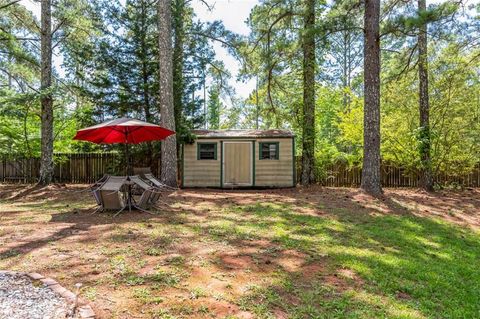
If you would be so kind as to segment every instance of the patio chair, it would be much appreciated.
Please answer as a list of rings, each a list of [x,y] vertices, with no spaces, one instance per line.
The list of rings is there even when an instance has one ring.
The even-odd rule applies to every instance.
[[[158,188],[154,186],[149,185],[146,181],[142,180],[139,176],[131,176],[130,179],[131,181],[141,188],[143,188],[143,191],[139,200],[137,204],[139,207],[144,209],[147,207],[155,205],[161,195],[161,189]]]
[[[174,190],[175,188],[169,186],[164,184],[151,174],[145,174],[145,179],[151,183],[154,186],[159,189],[169,189]]]
[[[99,189],[93,189],[92,192],[92,194],[95,200],[98,207],[94,212],[95,212],[99,210],[102,208],[102,204],[100,194],[98,190]]]
[[[97,189],[103,211],[108,210],[117,210],[119,214],[119,212],[123,211],[126,207],[126,203],[121,193],[121,189],[127,180],[127,177],[123,176],[109,176],[105,182]]]
[[[154,191],[151,189],[146,189],[142,194],[140,198],[137,202],[136,204],[137,208],[144,210],[148,209],[151,205],[151,198],[153,194],[154,196]]]
[[[89,187],[87,190],[90,190],[95,200],[98,207],[94,210],[93,214],[99,211],[100,210],[102,210],[102,203],[99,191],[98,190],[99,187],[108,179],[109,175],[106,174],[101,178],[91,185]]]
[[[161,192],[157,191],[158,192],[153,192],[149,199],[149,203],[151,206],[155,206],[158,201],[159,200],[161,196]]]
[[[150,167],[134,167],[133,169],[134,175],[139,175],[143,179],[145,174],[150,174],[152,173]]]
[[[135,175],[129,177],[131,182],[132,181],[135,185],[134,186],[142,188],[144,190],[150,189],[152,186],[150,185],[141,178],[139,176]],[[140,194],[142,193],[141,191]]]

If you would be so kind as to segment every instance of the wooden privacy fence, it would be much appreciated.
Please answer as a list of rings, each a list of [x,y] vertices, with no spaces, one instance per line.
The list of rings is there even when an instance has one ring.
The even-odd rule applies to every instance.
[[[357,166],[351,167],[342,163],[339,163],[326,166],[319,174],[318,181],[321,185],[335,187],[355,187],[360,186],[361,180],[361,168]],[[381,169],[382,173],[382,185],[385,187],[418,187],[420,179],[418,172],[387,164],[383,164]],[[455,175],[442,172],[434,176],[435,183],[441,185],[457,185],[465,187],[480,187],[480,163],[478,163],[471,172],[461,175]],[[300,179],[300,165],[298,165],[298,171],[297,175]]]
[[[115,153],[57,153],[53,155],[55,159],[54,172],[54,182],[61,183],[92,183],[100,178],[105,174],[113,174],[122,175],[126,174],[126,166],[123,160],[123,154]],[[4,158],[0,160],[0,182],[34,183],[38,180],[38,176],[40,164],[40,158]],[[137,158],[133,157],[133,165],[141,167],[150,166],[153,173],[158,174],[160,167],[160,159],[154,159],[152,163],[147,163],[148,158]]]
[[[117,153],[55,153],[54,181],[61,183],[92,183],[100,178],[105,174],[113,174],[122,175],[126,174],[126,166],[123,160],[123,154]],[[39,158],[2,158],[0,162],[0,182],[7,183],[33,183],[37,181],[40,163]],[[343,163],[329,164],[319,172],[318,181],[321,185],[335,187],[355,187],[360,185],[361,179],[361,168],[357,166],[350,167]],[[382,164],[382,183],[384,187],[419,187],[419,174],[415,172],[387,164]],[[442,173],[435,176],[435,182],[441,185],[455,184],[465,187],[480,187],[480,164],[479,162],[471,172],[460,176]],[[153,173],[158,176],[160,172],[160,158],[151,160],[146,156],[137,156],[132,156],[133,166],[140,167],[150,166]],[[297,158],[297,176],[300,181],[301,175],[300,158]]]

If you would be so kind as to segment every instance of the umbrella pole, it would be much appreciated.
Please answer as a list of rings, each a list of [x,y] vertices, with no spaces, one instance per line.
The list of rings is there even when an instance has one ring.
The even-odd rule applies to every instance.
[[[124,144],[127,146],[125,146],[126,154],[126,158],[127,166],[126,164],[127,170],[127,174],[128,176],[131,175],[130,160],[129,150],[129,146],[128,143]]]
[[[129,151],[128,138],[128,130],[125,135],[125,154],[127,165],[126,164],[127,170],[127,176],[129,176],[131,175],[131,171],[130,162],[131,164]]]

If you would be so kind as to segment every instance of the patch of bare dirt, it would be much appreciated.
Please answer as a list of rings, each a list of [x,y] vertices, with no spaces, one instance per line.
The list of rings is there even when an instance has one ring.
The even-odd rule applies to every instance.
[[[305,263],[307,258],[306,254],[299,252],[295,250],[286,250],[279,253],[279,256],[274,259],[274,263],[280,266],[288,272],[297,272],[304,269],[302,267]]]
[[[304,276],[306,279],[310,280],[326,271],[324,263],[316,262],[302,266],[301,272]]]
[[[228,254],[220,257],[223,266],[230,269],[246,269],[251,268],[255,266],[250,256],[242,255]]]

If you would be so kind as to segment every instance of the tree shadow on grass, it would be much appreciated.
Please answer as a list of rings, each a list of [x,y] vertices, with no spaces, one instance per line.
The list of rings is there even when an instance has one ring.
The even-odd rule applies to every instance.
[[[92,209],[78,209],[76,208],[65,211],[49,213],[50,219],[47,223],[56,225],[52,227],[45,225],[32,231],[29,231],[27,236],[17,241],[19,243],[12,245],[4,245],[4,249],[0,248],[0,261],[5,261],[14,257],[25,256],[34,251],[53,243],[81,234],[85,234],[86,238],[81,239],[84,243],[94,242],[99,239],[95,234],[87,235],[99,226],[110,226],[110,228],[120,224],[141,221],[147,221],[155,217],[146,213],[136,212],[126,213],[114,219],[112,214],[98,214],[92,215]],[[2,215],[9,219],[16,218],[10,223],[26,226],[31,224],[38,225],[38,221],[27,221],[25,214],[35,219],[36,215],[32,215],[30,211],[17,211],[13,210],[0,213]],[[56,204],[52,207],[41,204],[23,203],[16,206],[26,207],[33,211],[42,207],[41,211],[55,211]],[[59,208],[65,209],[65,205],[61,204]],[[12,260],[10,267],[14,265]],[[103,228],[104,232],[107,229]]]
[[[37,197],[46,194],[47,191],[53,193],[67,189],[65,184],[53,184],[49,185],[31,184],[21,184],[19,185],[13,185],[9,187],[5,190],[0,198],[2,199],[15,201],[29,197]]]
[[[12,185],[2,192],[0,199],[7,200],[16,200],[24,197],[33,193],[35,193],[45,188],[46,187],[41,185],[35,184],[26,184],[24,185]]]
[[[56,241],[66,238],[79,231],[87,231],[91,225],[77,224],[76,224],[61,228],[50,234],[50,235],[23,242],[19,244],[9,247],[1,252],[0,253],[0,260],[3,261],[12,257],[20,255],[25,255],[50,243]]]
[[[372,215],[370,210],[359,208],[357,212],[327,208],[326,213],[335,217],[336,223],[323,217],[307,216],[295,213],[295,208],[262,209],[265,204],[258,204],[256,209],[247,208],[249,212],[262,216],[275,214],[277,219],[274,223],[275,227],[284,229],[285,234],[274,235],[271,239],[285,247],[291,247],[310,254],[312,258],[327,255],[331,265],[352,270],[364,280],[365,286],[363,290],[350,292],[344,301],[345,295],[335,302],[335,313],[362,316],[361,303],[355,301],[371,302],[373,308],[378,308],[379,312],[369,313],[370,309],[363,315],[367,317],[382,315],[395,317],[391,307],[399,311],[403,309],[415,317],[429,316],[456,317],[475,317],[480,310],[478,301],[480,277],[480,270],[476,267],[480,254],[480,238],[469,230],[435,220],[419,217],[405,213]],[[285,311],[295,312],[298,307],[294,305],[285,306]],[[394,202],[390,208],[396,210],[398,206]],[[326,314],[321,308],[316,315]]]
[[[395,212],[399,210],[396,207],[400,206],[409,213],[425,217],[433,217],[441,219],[463,226],[480,229],[480,197],[477,190],[465,191],[461,193],[452,193],[447,194],[443,192],[439,193],[421,193],[409,196],[401,192],[392,193],[385,197],[385,203]]]
[[[419,318],[424,316],[467,317],[475,316],[480,311],[478,303],[480,272],[475,266],[480,258],[480,239],[476,233],[441,220],[417,216],[388,196],[377,200],[380,208],[366,207],[353,196],[349,195],[342,200],[342,204],[318,201],[311,194],[309,199],[297,199],[293,201],[269,200],[251,205],[232,205],[231,214],[207,213],[210,223],[201,226],[202,234],[214,240],[225,241],[240,251],[245,245],[245,241],[267,240],[283,249],[295,249],[308,255],[310,260],[317,260],[327,256],[327,268],[351,270],[363,280],[365,286],[361,289],[353,288],[344,293],[323,308],[309,310],[321,317],[332,311],[345,315],[365,317],[380,316],[395,317],[410,316]],[[271,314],[278,307],[293,315],[299,306],[288,302],[288,298],[263,309]],[[308,207],[321,207],[321,214],[302,212]],[[257,311],[264,306],[254,302],[246,305],[249,310]],[[284,291],[286,283],[270,286],[275,291]],[[236,263],[249,264],[244,255],[239,254]],[[318,294],[308,290],[298,289],[298,294]],[[271,291],[260,289],[266,293],[259,298],[266,301]],[[231,267],[232,257],[227,262],[226,268]],[[309,308],[307,303],[301,303],[302,307]],[[364,304],[372,305],[365,309]],[[209,197],[210,202],[217,203]],[[222,202],[216,204],[221,207]]]
[[[438,220],[413,215],[404,207],[388,197],[378,200],[386,208],[376,211],[374,206],[365,208],[355,197],[341,193],[343,204],[315,200],[312,194],[310,198],[282,201],[268,198],[262,203],[244,205],[234,198],[226,206],[223,198],[193,199],[183,198],[182,203],[187,203],[198,209],[199,203],[209,202],[214,211],[202,210],[183,211],[183,214],[206,218],[207,223],[199,225],[182,216],[182,225],[195,231],[200,236],[214,241],[227,242],[237,253],[218,255],[217,264],[223,271],[252,267],[252,261],[257,262],[254,268],[271,271],[273,267],[285,275],[285,281],[275,285],[259,287],[251,293],[265,293],[262,300],[268,300],[270,294],[276,291],[278,300],[270,304],[245,302],[243,307],[254,312],[264,311],[271,313],[279,309],[294,316],[312,314],[320,316],[337,313],[343,316],[366,317],[379,316],[396,317],[409,316],[416,317],[441,315],[447,317],[464,317],[475,316],[479,310],[479,303],[476,299],[479,294],[480,271],[475,267],[480,257],[480,241],[477,235],[466,229]],[[279,263],[274,255],[257,242],[269,242],[281,259],[286,249],[293,249],[305,254],[305,266],[320,259],[325,264],[326,276],[309,279],[309,283],[301,283],[297,277],[304,275],[306,270],[301,267],[295,271]],[[348,284],[340,288],[324,280],[340,269],[353,271],[353,277],[362,280],[362,287]],[[257,254],[242,253],[249,241],[252,247],[266,250]],[[167,222],[182,210],[178,208],[176,212],[166,212],[165,218],[155,221],[160,223]],[[304,213],[306,207],[321,207],[321,214]],[[291,285],[295,287],[293,295],[289,291]],[[194,255],[194,250],[182,253]],[[265,306],[264,310],[257,309]]]
[[[42,247],[49,241],[67,239],[73,225],[87,225],[89,235],[79,239],[82,245],[113,245],[108,256],[117,256],[130,242],[145,250],[151,245],[167,247],[167,251],[152,251],[153,256],[146,256],[144,250],[135,254],[135,258],[150,259],[157,262],[172,253],[179,253],[186,260],[191,261],[202,254],[202,244],[218,243],[222,250],[206,253],[215,259],[211,267],[234,278],[238,275],[253,279],[242,298],[234,301],[243,308],[262,317],[272,316],[298,318],[393,317],[475,317],[479,311],[480,270],[476,269],[480,255],[478,234],[442,221],[412,214],[396,200],[391,201],[389,196],[367,207],[369,199],[360,199],[354,190],[341,189],[337,190],[271,192],[221,192],[211,191],[181,192],[168,198],[160,213],[154,216],[135,212],[123,214],[116,218],[106,215],[89,215],[88,210],[70,210],[53,214],[48,225],[66,226],[66,233],[54,234],[42,240],[39,246],[32,245],[33,250]],[[125,281],[149,280],[151,274],[142,275],[140,279],[127,273],[118,279],[120,285],[126,285]],[[141,228],[168,230],[159,235],[168,239],[147,237]],[[176,265],[189,273],[191,264]],[[187,230],[186,235],[176,232],[177,227]],[[101,235],[105,228],[109,233],[106,237]],[[89,268],[82,272],[89,274],[93,271]],[[114,231],[120,225],[127,226]],[[16,251],[24,249],[20,244]]]

